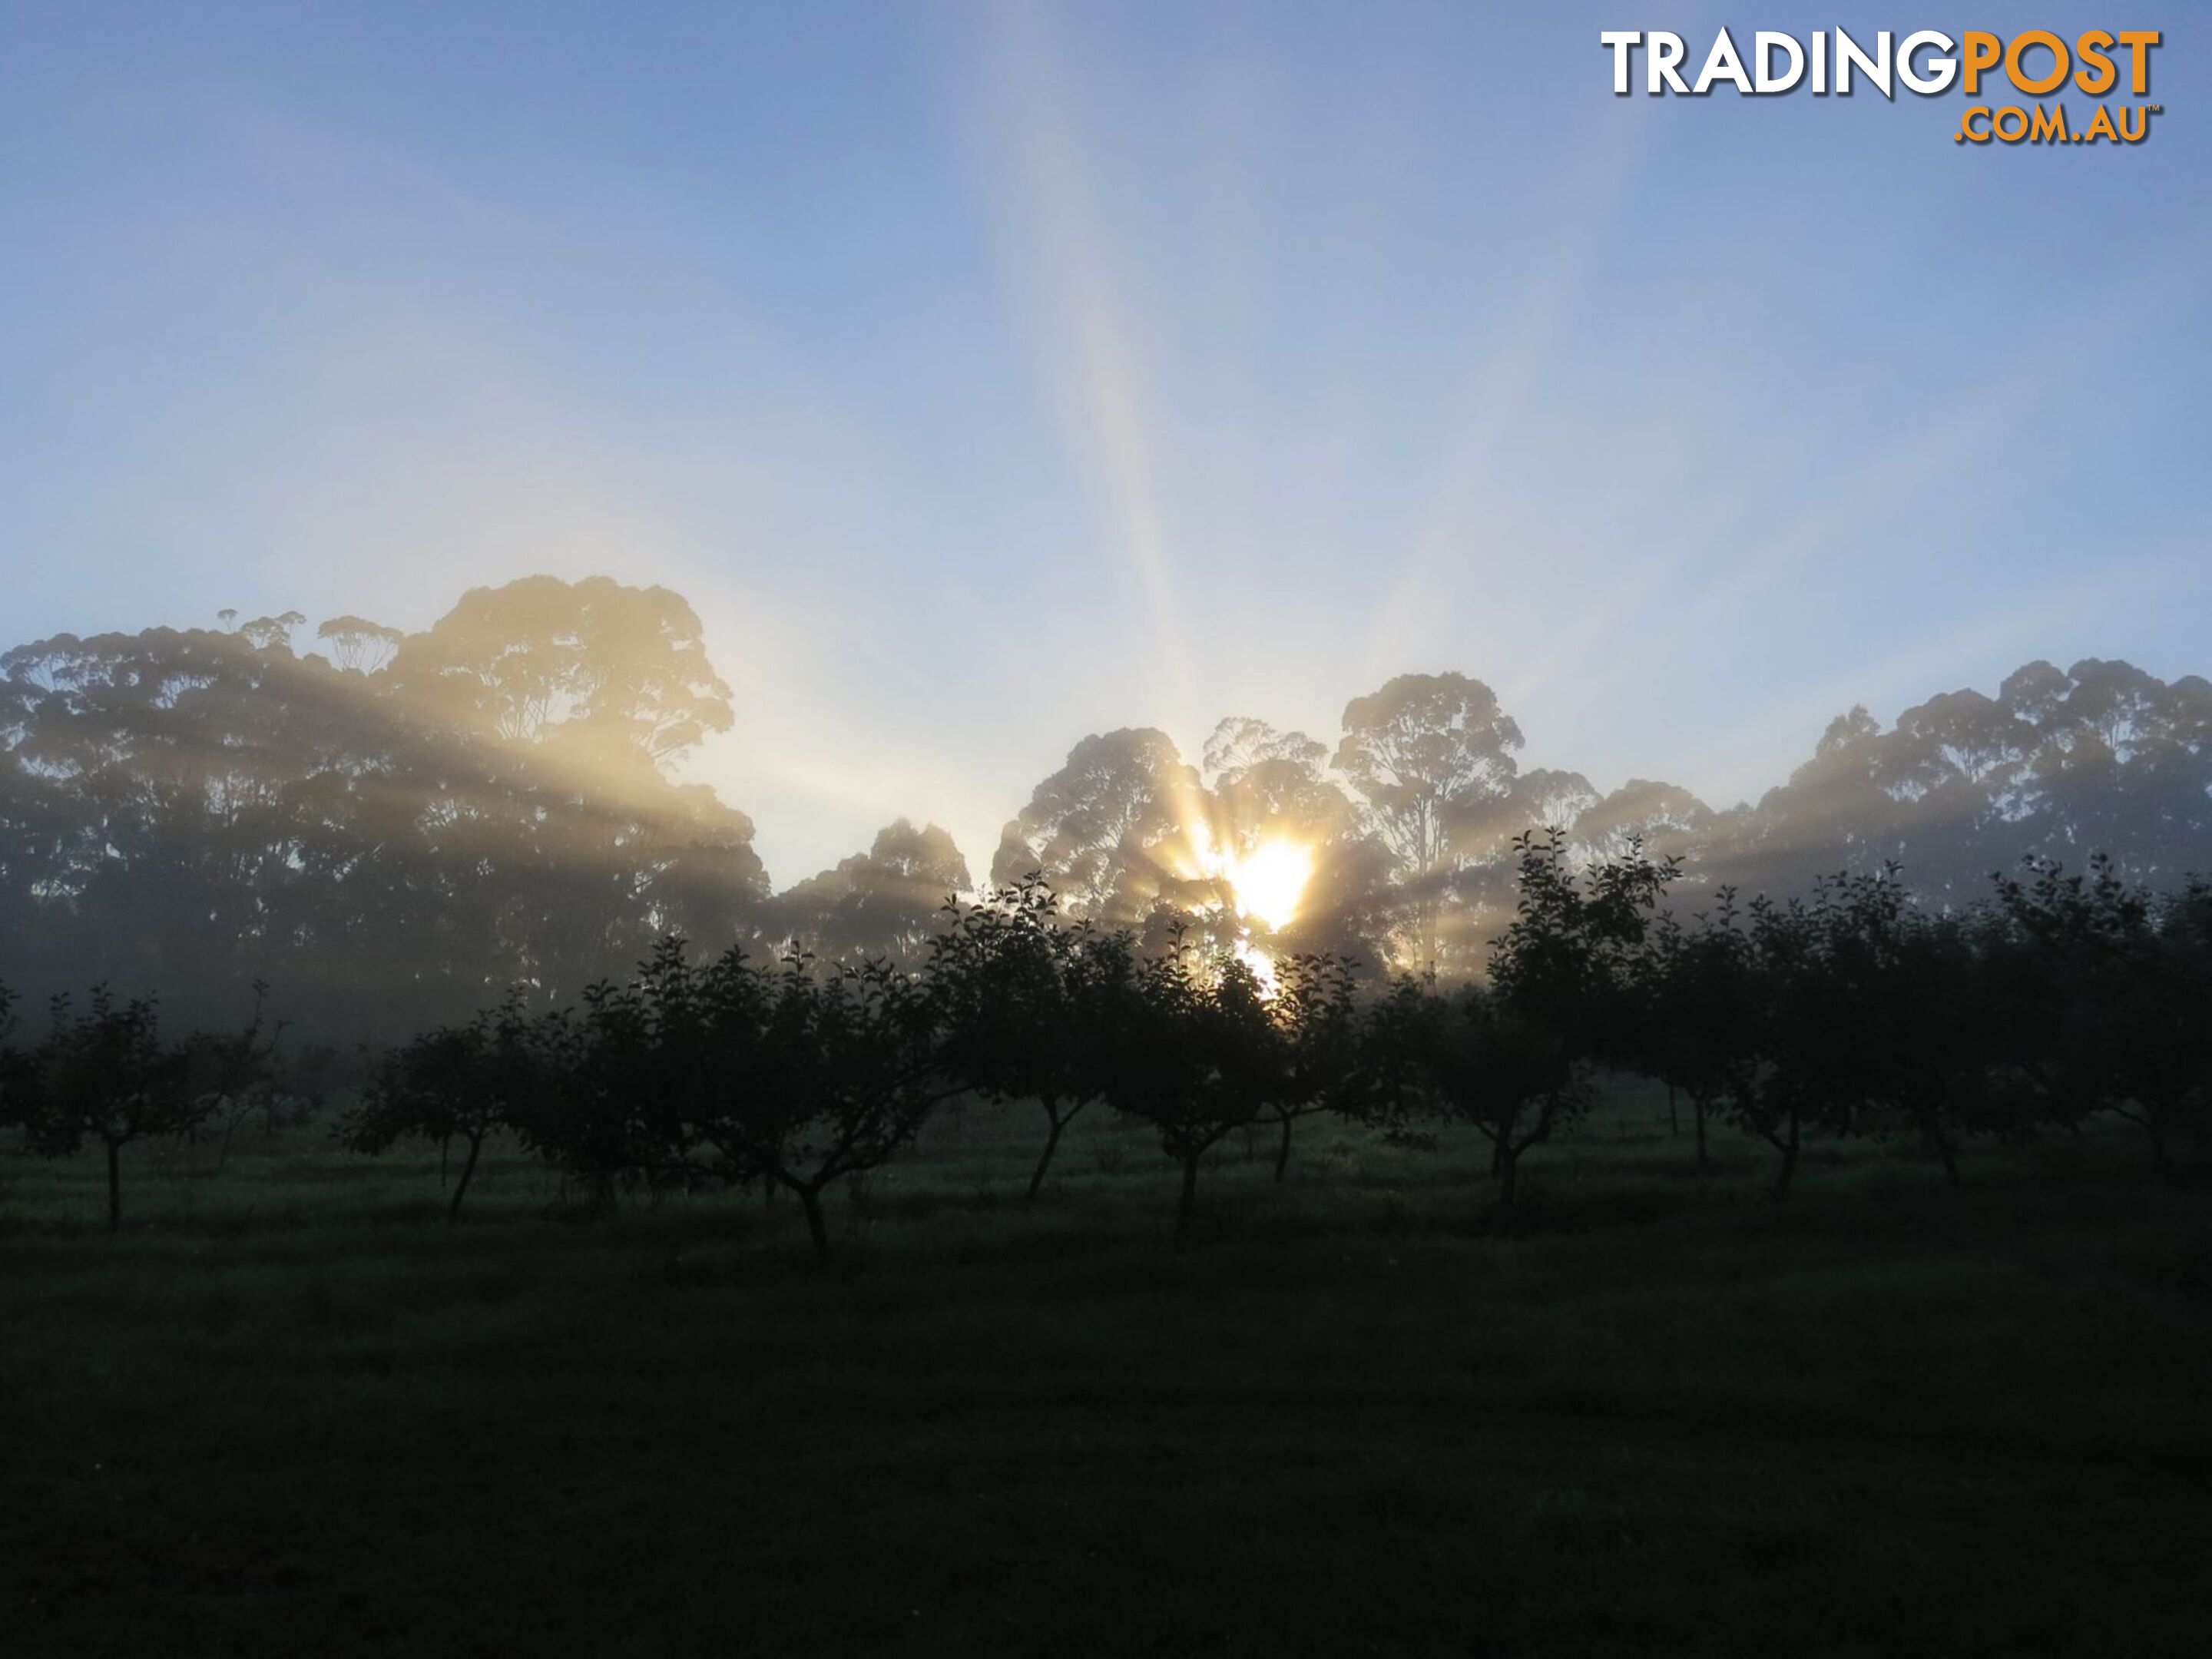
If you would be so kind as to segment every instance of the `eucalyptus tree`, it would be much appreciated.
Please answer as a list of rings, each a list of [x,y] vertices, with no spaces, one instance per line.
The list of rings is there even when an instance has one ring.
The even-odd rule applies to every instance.
[[[455,730],[478,730],[514,744],[551,746],[574,764],[616,775],[648,771],[733,723],[729,687],[714,672],[697,617],[685,599],[664,586],[633,587],[601,575],[569,582],[549,575],[469,590],[430,629],[399,641],[388,670],[396,695]]]
[[[1158,730],[1140,727],[1092,735],[1078,743],[1061,768],[1038,785],[1021,812],[1006,826],[991,866],[990,880],[997,888],[1017,884],[1030,872],[1040,872],[1071,912],[1109,926],[1139,922],[1163,896],[1178,901],[1192,878],[1190,838],[1205,816],[1205,795],[1197,771],[1184,761],[1172,739]]]
[[[1261,720],[1234,716],[1219,722],[1203,750],[1211,837],[1217,849],[1231,857],[1245,854],[1264,841],[1279,840],[1319,853],[1356,830],[1354,805],[1340,786],[1328,775],[1329,750],[1302,732],[1279,730]]]
[[[927,956],[932,939],[944,923],[946,900],[970,889],[969,866],[948,832],[933,823],[920,828],[902,817],[878,832],[868,850],[842,860],[835,867],[797,884],[774,901],[775,921],[781,934],[824,957],[882,957],[915,967]]]
[[[1916,886],[1932,899],[1962,907],[1978,896],[1988,870],[2014,867],[2023,857],[2078,858],[2082,848],[2103,849],[2124,875],[2171,890],[2186,872],[2212,860],[2212,683],[2193,674],[2166,682],[2125,661],[2084,659],[2063,670],[2047,661],[2030,662],[2007,677],[1992,696],[1969,689],[1942,693],[1905,710],[1888,730],[1861,707],[1832,722],[1812,757],[1742,820],[1716,834],[1713,857],[1735,878],[1778,894],[1807,891],[1818,875],[1839,869],[1874,876],[1887,862],[1909,860]]]
[[[1241,716],[1220,721],[1204,749],[1211,844],[1226,875],[1256,857],[1285,857],[1304,866],[1295,907],[1289,916],[1241,915],[1243,922],[1268,935],[1272,949],[1285,951],[1371,958],[1379,955],[1390,924],[1395,860],[1330,769],[1330,750],[1303,732],[1281,731],[1262,720]],[[1224,896],[1232,905],[1243,900],[1230,880]]]
[[[568,994],[638,955],[665,929],[726,939],[744,932],[767,890],[745,817],[669,774],[686,749],[731,721],[727,692],[706,663],[697,617],[666,591],[539,579],[472,593],[425,634],[404,636],[359,617],[334,618],[319,641],[330,655],[295,652],[295,612],[234,626],[47,638],[0,653],[0,964],[15,982],[50,988],[106,977],[155,986],[172,1014],[203,1024],[263,975],[282,978],[295,1020],[326,1038],[385,1034],[454,1018],[520,980]]]
[[[350,613],[325,620],[317,627],[315,639],[327,648],[329,659],[340,672],[374,675],[387,665],[406,638],[404,631]]]
[[[1432,967],[1437,960],[1443,908],[1452,878],[1462,865],[1493,854],[1506,820],[1522,736],[1487,685],[1461,674],[1403,675],[1346,705],[1334,764],[1360,797],[1369,825],[1395,859],[1395,879],[1408,922],[1407,946],[1415,963]]]
[[[1593,858],[1604,859],[1621,857],[1635,848],[1686,865],[1705,857],[1715,827],[1715,814],[1702,800],[1680,786],[1643,779],[1632,779],[1611,793],[1592,801],[1571,819],[1573,839]]]

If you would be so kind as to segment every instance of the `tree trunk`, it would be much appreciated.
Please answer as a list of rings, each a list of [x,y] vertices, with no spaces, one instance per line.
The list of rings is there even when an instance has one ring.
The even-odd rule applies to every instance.
[[[1670,1137],[1680,1135],[1680,1127],[1677,1104],[1677,1087],[1671,1082],[1666,1085],[1668,1113]]]
[[[1491,1173],[1494,1179],[1502,1176],[1505,1166],[1506,1158],[1504,1136],[1493,1139]]]
[[[1049,1125],[1048,1134],[1028,1186],[1026,1199],[1032,1201],[1037,1197],[1052,1161],[1066,1121],[1048,1108]]]
[[[448,1217],[449,1224],[456,1222],[465,1197],[476,1168],[484,1135],[480,1133],[470,1137],[464,1166],[449,1202]]]
[[[1781,1154],[1781,1162],[1777,1178],[1770,1193],[1771,1201],[1778,1204],[1783,1201],[1789,1190],[1800,1151],[1800,1132],[1797,1120],[1794,1115],[1790,1118],[1787,1139],[1775,1141]]]
[[[1693,1105],[1697,1166],[1700,1175],[1709,1173],[1710,1168],[1707,1139],[1707,1117],[1706,1103],[1703,1094],[1693,1096]]]
[[[1522,1149],[1510,1148],[1508,1142],[1502,1138],[1497,1144],[1499,1158],[1498,1170],[1499,1188],[1497,1208],[1498,1231],[1510,1231],[1512,1223],[1517,1188],[1518,1161]]]
[[[121,1214],[119,1175],[119,1143],[111,1139],[106,1143],[106,1155],[108,1194],[108,1223],[111,1232],[119,1231]]]
[[[830,1245],[821,1205],[820,1190],[817,1188],[802,1186],[797,1188],[803,1206],[817,1263],[826,1264],[830,1259]]]
[[[1954,1189],[1961,1184],[1956,1151],[1948,1136],[1944,1133],[1935,1114],[1929,1111],[1922,1115],[1922,1122],[1927,1134],[1938,1153],[1943,1165],[1948,1184]]]
[[[441,1138],[441,1158],[440,1173],[441,1191],[448,1186],[448,1175],[451,1134]]]
[[[2144,1125],[2150,1146],[2155,1174],[2170,1184],[2173,1182],[2174,1175],[2169,1157],[2164,1114],[2154,1108],[2146,1107]]]
[[[1280,1138],[1274,1165],[1274,1180],[1277,1184],[1284,1183],[1292,1147],[1293,1118],[1286,1113],[1280,1120]]]
[[[1189,1237],[1194,1213],[1200,1153],[1194,1152],[1186,1156],[1183,1161],[1183,1176],[1174,1238],[1174,1248],[1180,1253],[1186,1246]]]

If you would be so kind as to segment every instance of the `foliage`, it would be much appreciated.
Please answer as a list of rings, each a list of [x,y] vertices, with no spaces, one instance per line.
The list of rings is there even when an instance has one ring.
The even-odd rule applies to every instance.
[[[1078,1115],[1105,1091],[1107,1002],[1127,964],[1124,951],[1086,921],[1069,922],[1039,872],[970,904],[949,904],[949,925],[936,935],[929,975],[943,1018],[945,1065],[966,1088],[991,1101],[1034,1100],[1047,1115],[1048,1135],[1027,1188],[1031,1200],[1040,1192],[1063,1133]]]
[[[1102,1058],[1105,1094],[1116,1109],[1150,1126],[1183,1176],[1174,1232],[1178,1249],[1190,1237],[1200,1159],[1232,1131],[1268,1119],[1287,1128],[1291,1119],[1311,1110],[1358,1111],[1368,1081],[1357,1036],[1351,975],[1345,965],[1326,956],[1286,957],[1275,963],[1276,986],[1265,987],[1249,962],[1176,938],[1163,953],[1139,958],[1124,936],[1104,947],[1116,967],[1100,1006],[1101,1030],[1090,1048]]]
[[[458,1139],[465,1144],[465,1164],[449,1199],[448,1219],[457,1219],[487,1140],[496,1132],[529,1124],[550,1088],[555,1072],[543,1030],[528,1014],[520,993],[512,993],[501,1004],[464,1024],[425,1032],[382,1056],[372,1073],[362,1101],[343,1118],[335,1131],[341,1143],[356,1152],[376,1154],[404,1139],[424,1139],[445,1146]]]
[[[119,1157],[122,1148],[140,1139],[187,1133],[206,1120],[216,1101],[194,1068],[195,1044],[165,1044],[154,1003],[142,999],[118,1003],[105,985],[93,989],[82,1013],[74,1012],[67,997],[55,999],[52,1030],[35,1056],[35,1079],[28,1091],[27,1139],[31,1150],[46,1158],[69,1156],[90,1141],[105,1153],[108,1188],[108,1225],[113,1231],[122,1223]]]

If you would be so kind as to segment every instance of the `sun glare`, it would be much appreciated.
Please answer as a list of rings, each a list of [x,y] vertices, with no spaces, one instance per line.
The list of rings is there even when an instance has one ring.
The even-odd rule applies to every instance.
[[[1278,841],[1261,844],[1243,857],[1225,861],[1222,874],[1232,890],[1238,914],[1259,921],[1272,931],[1287,925],[1294,919],[1314,868],[1311,851],[1288,842]]]

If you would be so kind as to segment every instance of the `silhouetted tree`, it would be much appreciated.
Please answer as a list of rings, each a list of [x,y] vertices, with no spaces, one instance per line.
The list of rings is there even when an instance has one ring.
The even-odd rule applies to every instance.
[[[971,886],[968,867],[949,833],[933,823],[919,830],[902,817],[878,832],[868,853],[855,855],[779,896],[775,907],[780,932],[823,956],[852,959],[878,957],[917,966],[942,922],[945,902]]]
[[[38,1069],[35,1055],[19,1048],[14,1041],[18,1023],[15,993],[4,983],[0,983],[0,1131],[29,1128],[38,1098]]]
[[[1346,706],[1335,764],[1358,793],[1370,826],[1396,860],[1396,880],[1410,918],[1407,945],[1413,963],[1432,968],[1439,958],[1441,913],[1450,878],[1462,865],[1495,852],[1501,841],[1522,735],[1486,684],[1457,673],[1401,676]]]
[[[712,1042],[733,1062],[702,1128],[730,1178],[762,1177],[793,1192],[801,1201],[817,1259],[826,1260],[831,1249],[821,1198],[830,1183],[874,1170],[910,1142],[939,1103],[961,1091],[962,1083],[945,1064],[939,1001],[923,978],[888,963],[871,962],[817,971],[811,959],[794,952],[775,970],[754,969],[732,955],[713,981]]]
[[[84,1013],[74,1013],[66,997],[55,999],[52,1030],[36,1055],[38,1078],[28,1121],[32,1150],[47,1157],[72,1156],[88,1140],[99,1143],[105,1153],[110,1231],[121,1226],[120,1154],[124,1147],[143,1139],[183,1134],[205,1121],[213,1102],[192,1078],[189,1048],[163,1043],[154,1004],[139,999],[118,1005],[103,985],[92,990]]]
[[[528,1012],[519,993],[461,1025],[443,1027],[421,1035],[383,1055],[371,1073],[362,1100],[340,1120],[337,1137],[350,1150],[375,1155],[403,1139],[419,1139],[446,1146],[457,1138],[465,1143],[465,1162],[448,1202],[448,1220],[457,1220],[485,1145],[493,1134],[529,1120],[551,1086],[554,1073],[544,1030]]]
[[[513,743],[552,746],[572,762],[617,775],[600,781],[610,787],[623,773],[645,770],[732,724],[728,687],[712,672],[696,616],[684,600],[665,587],[629,587],[601,575],[573,583],[542,575],[471,591],[428,632],[400,642],[390,669],[398,692],[421,708],[442,714],[456,729],[482,729]]]
[[[1658,916],[1638,963],[1637,1016],[1642,1030],[1638,1068],[1663,1082],[1672,1096],[1678,1092],[1691,1103],[1696,1162],[1701,1174],[1709,1170],[1707,1119],[1739,1090],[1761,1060],[1760,1030],[1753,1015],[1753,971],[1749,943],[1740,932],[1733,889],[1721,890],[1714,915],[1699,915],[1694,932],[1672,914]]]
[[[1861,707],[1832,722],[1811,759],[1747,816],[1713,830],[1705,857],[1734,880],[1753,882],[1778,895],[1806,891],[1819,874],[1840,869],[1872,875],[1890,861],[1909,861],[1916,888],[1934,902],[1963,905],[1979,896],[1987,870],[2015,866],[2022,857],[2078,858],[2082,848],[2103,848],[2122,874],[2172,889],[2185,871],[2206,864],[2212,831],[2212,684],[2194,675],[2166,683],[2127,663],[2087,659],[2063,672],[2048,662],[2030,663],[2007,678],[1994,697],[1968,690],[1942,694],[1905,711],[1887,732]]]
[[[1671,863],[1655,863],[1634,845],[1621,857],[1577,872],[1563,832],[1516,836],[1518,896],[1514,920],[1492,947],[1489,982],[1443,994],[1425,980],[1402,975],[1373,1017],[1369,1036],[1385,1122],[1403,1133],[1410,1114],[1429,1113],[1475,1128],[1492,1147],[1501,1227],[1512,1224],[1522,1156],[1576,1123],[1592,1098],[1591,1070],[1598,1061],[1632,1059],[1639,1034],[1635,969],[1656,906],[1674,872]]]
[[[1300,1118],[1325,1114],[1356,1120],[1370,1112],[1375,1080],[1368,1066],[1357,1000],[1354,964],[1328,953],[1280,956],[1272,963],[1273,982],[1267,1009],[1278,1036],[1279,1060],[1263,1100],[1279,1132],[1273,1175],[1278,1184],[1285,1180],[1291,1158],[1294,1125]]]
[[[401,630],[349,614],[324,621],[317,629],[316,639],[330,647],[330,660],[342,672],[374,675],[387,665],[406,637]]]
[[[1716,820],[1712,811],[1690,792],[1674,785],[1633,778],[1613,793],[1591,803],[1571,819],[1544,819],[1543,823],[1572,823],[1574,841],[1591,857],[1601,859],[1622,856],[1635,846],[1658,858],[1670,858],[1685,866],[1703,857]]]
[[[689,743],[729,723],[726,693],[705,666],[696,617],[665,592],[542,579],[473,593],[427,635],[394,641],[393,631],[356,617],[333,619],[322,637],[347,666],[291,650],[296,612],[227,629],[51,638],[0,654],[0,963],[17,983],[53,988],[107,976],[155,986],[201,1024],[261,977],[282,977],[297,1025],[322,1037],[405,1030],[465,1014],[511,983],[529,982],[549,1001],[639,957],[663,930],[727,939],[749,932],[766,890],[747,821],[699,787],[675,785],[666,769]]]
[[[1849,1113],[1858,1101],[1903,1119],[1936,1152],[1950,1184],[1958,1185],[1960,1136],[1988,1121],[1992,1067],[1999,1049],[1972,930],[1958,918],[1936,915],[1914,905],[1893,864],[1879,874],[1838,874],[1819,884],[1808,913],[1817,933],[1827,1012],[1825,1076]]]
[[[1197,773],[1183,762],[1173,741],[1157,729],[1126,729],[1083,738],[1060,769],[1039,785],[1020,814],[1006,826],[990,871],[994,887],[1015,886],[1030,872],[1039,872],[1071,912],[1109,926],[1140,921],[1164,892],[1173,897],[1191,878],[1189,835],[1206,811]]]
[[[2010,1022],[2006,1052],[2036,1088],[2045,1115],[2071,1121],[2092,1111],[2106,1110],[2143,1129],[2159,1173],[2172,1176],[2172,1148],[2192,1108],[2202,1111],[2205,1028],[2212,1018],[2212,978],[2188,921],[2195,886],[2166,908],[2145,887],[2122,880],[2108,856],[2096,854],[2085,874],[2069,876],[2055,860],[2030,858],[2026,878],[1999,877],[1996,893],[2004,930],[1990,945],[2000,974],[2000,1006]]]
[[[1115,1109],[1151,1126],[1183,1174],[1173,1237],[1178,1251],[1188,1244],[1200,1163],[1206,1153],[1232,1131],[1258,1121],[1279,1083],[1282,1059],[1279,1034],[1255,973],[1243,960],[1176,940],[1161,955],[1136,959],[1126,934],[1101,948],[1121,951],[1126,965],[1115,976],[1116,989],[1104,1009],[1107,1096]]]
[[[270,1120],[282,1079],[275,1047],[283,1025],[265,1030],[264,1010],[267,985],[256,981],[251,1018],[242,1030],[231,1035],[195,1031],[185,1040],[184,1061],[189,1084],[207,1103],[206,1116],[221,1123],[222,1133],[216,1168],[224,1166],[237,1128],[256,1112]]]
[[[1222,720],[1205,746],[1210,846],[1222,866],[1236,865],[1277,845],[1310,862],[1294,915],[1285,924],[1278,918],[1237,917],[1244,928],[1270,934],[1275,951],[1349,957],[1377,955],[1389,924],[1392,862],[1389,851],[1367,829],[1354,802],[1328,774],[1329,750],[1302,732],[1280,731],[1263,721],[1243,717]],[[1221,906],[1233,907],[1238,899],[1232,883],[1224,883],[1217,896]]]
[[[1118,946],[1103,940],[1088,921],[1071,923],[1060,914],[1057,898],[1037,872],[976,902],[949,907],[949,927],[938,935],[929,976],[944,1018],[945,1062],[951,1074],[988,1100],[1036,1100],[1048,1118],[1047,1136],[1026,1189],[1032,1200],[1042,1188],[1063,1133],[1080,1112],[1103,1093],[1109,1059],[1098,1046],[1109,1039],[1105,1004],[1126,962]]]
[[[1501,1228],[1513,1222],[1522,1155],[1572,1125],[1588,1108],[1592,1092],[1588,1079],[1577,1068],[1563,1031],[1526,1017],[1479,983],[1441,992],[1411,976],[1401,976],[1373,1016],[1370,1036],[1384,1087],[1378,1098],[1389,1113],[1385,1126],[1401,1136],[1426,1117],[1475,1129],[1492,1148],[1492,1167],[1499,1180],[1498,1216]]]
[[[1085,1005],[1098,1024],[1086,1049],[1098,1056],[1108,1098],[1115,1109],[1150,1126],[1183,1173],[1174,1234],[1177,1250],[1189,1242],[1200,1161],[1230,1132],[1265,1121],[1279,1125],[1277,1178],[1287,1165],[1291,1126],[1297,1118],[1318,1111],[1363,1114],[1371,1079],[1359,1039],[1352,975],[1346,964],[1324,954],[1284,957],[1267,969],[1272,983],[1245,957],[1176,934],[1164,952],[1139,957],[1129,934],[1091,939],[1095,991]]]
[[[308,1043],[282,1062],[282,1091],[297,1102],[301,1115],[309,1118],[319,1116],[336,1093],[356,1075],[348,1056],[336,1046],[326,1043]]]

